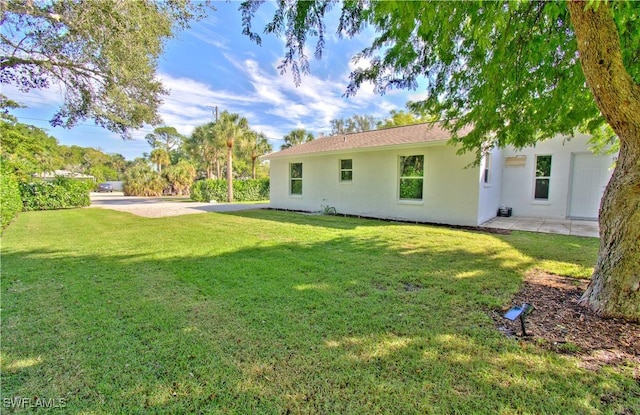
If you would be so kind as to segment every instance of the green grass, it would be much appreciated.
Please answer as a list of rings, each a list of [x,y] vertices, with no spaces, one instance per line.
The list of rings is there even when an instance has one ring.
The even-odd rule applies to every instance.
[[[461,413],[537,414],[546,413],[631,413],[640,406],[640,387],[629,369],[582,370],[574,358],[552,354],[531,343],[521,344],[498,333],[487,311],[505,307],[520,286],[524,272],[534,267],[565,275],[588,277],[597,252],[597,239],[517,232],[502,235],[329,216],[307,216],[289,212],[255,211],[149,219],[101,208],[22,213],[4,233],[2,243],[2,411],[11,411],[4,400],[16,397],[63,399],[66,405],[57,412],[79,414],[134,413],[236,413],[240,414],[315,413]]]

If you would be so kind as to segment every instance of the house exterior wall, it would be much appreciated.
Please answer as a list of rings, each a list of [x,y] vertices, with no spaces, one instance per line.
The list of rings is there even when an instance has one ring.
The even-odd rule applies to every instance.
[[[478,181],[479,195],[477,224],[481,224],[495,217],[498,209],[501,205],[502,187],[503,155],[503,150],[495,148],[489,153],[489,161],[487,157],[483,158],[480,165]],[[484,171],[488,161],[490,167],[489,172],[489,177],[486,183],[484,179]]]
[[[270,163],[271,179],[271,208],[310,211],[320,211],[322,205],[334,207],[338,213],[391,219],[474,226],[478,224],[478,207],[480,171],[478,167],[465,168],[473,161],[473,155],[457,156],[455,148],[442,142],[417,147],[389,148],[382,150],[294,156],[272,159]],[[423,201],[409,201],[399,200],[399,156],[420,155],[424,155]],[[303,185],[302,195],[289,195],[289,163],[303,163]],[[353,166],[353,180],[349,182],[340,182],[340,160],[351,159]]]
[[[568,214],[568,206],[571,189],[572,159],[572,154],[583,154],[588,152],[588,136],[579,135],[573,138],[559,137],[540,142],[536,146],[518,150],[509,147],[504,150],[502,160],[504,164],[502,178],[501,205],[513,208],[513,216],[537,217],[546,218],[566,218]],[[543,156],[551,154],[551,171],[548,200],[535,200],[534,193],[536,162],[536,156]],[[598,156],[608,158],[613,163],[613,156]]]

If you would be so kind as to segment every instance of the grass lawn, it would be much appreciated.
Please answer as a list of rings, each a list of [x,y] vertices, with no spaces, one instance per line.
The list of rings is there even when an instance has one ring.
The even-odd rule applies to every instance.
[[[564,414],[632,413],[640,407],[640,386],[631,375],[632,368],[604,368],[596,372],[580,369],[575,358],[548,353],[533,342],[522,343],[499,334],[487,312],[508,306],[526,271],[534,267],[562,275],[590,276],[598,245],[597,239],[520,232],[504,235],[328,216],[311,216],[275,211],[249,211],[233,214],[207,214],[151,219],[102,208],[22,213],[2,237],[2,412],[11,412],[10,398],[27,397],[30,403],[57,403],[56,413],[229,413],[248,414],[309,413]]]

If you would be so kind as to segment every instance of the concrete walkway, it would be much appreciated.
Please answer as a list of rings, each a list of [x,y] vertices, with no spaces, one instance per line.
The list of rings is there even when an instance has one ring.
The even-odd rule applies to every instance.
[[[599,225],[597,221],[568,219],[549,219],[525,217],[496,217],[482,224],[481,227],[500,229],[530,231],[535,232],[550,233],[579,236],[595,237],[599,237]]]

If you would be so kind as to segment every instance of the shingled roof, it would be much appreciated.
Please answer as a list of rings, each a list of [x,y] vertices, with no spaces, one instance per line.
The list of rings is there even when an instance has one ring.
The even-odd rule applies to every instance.
[[[451,138],[451,133],[443,128],[440,123],[423,123],[418,124],[364,132],[324,137],[276,152],[265,155],[263,159],[272,159],[291,156],[344,151],[348,150],[365,149],[398,145],[416,144],[441,141],[446,142]],[[461,136],[465,135],[469,130],[459,131]]]

